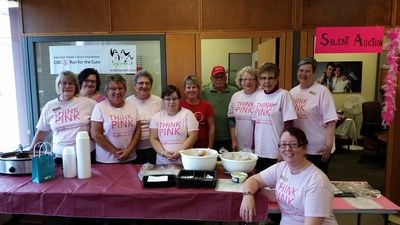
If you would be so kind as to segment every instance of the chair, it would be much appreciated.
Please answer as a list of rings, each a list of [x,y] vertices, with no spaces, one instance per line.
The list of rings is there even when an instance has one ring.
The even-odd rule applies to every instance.
[[[385,160],[385,156],[386,142],[380,137],[384,136],[387,131],[384,128],[382,124],[382,119],[381,115],[382,107],[381,103],[376,101],[371,101],[362,103],[362,109],[363,119],[361,128],[360,133],[363,137],[363,146],[366,150],[360,157],[359,163],[363,163],[367,159],[384,165]]]

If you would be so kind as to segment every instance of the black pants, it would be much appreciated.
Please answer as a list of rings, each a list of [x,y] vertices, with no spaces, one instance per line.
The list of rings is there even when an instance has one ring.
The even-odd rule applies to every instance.
[[[277,163],[277,159],[266,158],[258,157],[258,159],[255,167],[256,173],[259,173],[269,167]]]
[[[134,162],[134,163],[141,164],[149,163],[154,164],[156,163],[156,156],[157,154],[153,148],[148,148],[150,149],[144,149],[136,150],[137,157]]]
[[[218,151],[219,151],[221,147],[224,147],[226,150],[231,151],[232,151],[232,146],[231,139],[223,140],[217,140],[217,138],[214,142],[213,150],[214,149]]]
[[[322,161],[322,155],[311,155],[307,154],[307,159],[320,169],[327,175],[328,173],[328,168],[331,160],[334,154],[331,154],[330,158],[326,161]]]

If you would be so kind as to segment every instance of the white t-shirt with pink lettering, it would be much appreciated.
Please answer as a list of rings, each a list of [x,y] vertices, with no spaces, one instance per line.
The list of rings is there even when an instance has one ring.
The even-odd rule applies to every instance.
[[[294,125],[304,131],[308,139],[307,154],[316,155],[322,154],[321,150],[323,149],[326,144],[326,140],[327,128],[326,123],[337,120],[338,119],[334,102],[333,97],[329,89],[319,83],[315,82],[312,86],[306,89],[301,89],[299,85],[290,90],[290,94],[293,100],[298,118],[294,121]],[[335,141],[333,141],[333,145],[331,152],[335,152]]]
[[[292,100],[288,91],[281,88],[270,94],[266,94],[262,91],[254,98],[254,107],[252,117],[255,123],[254,140],[255,138],[255,154],[264,158],[277,159],[279,154],[278,148],[279,138],[284,127],[284,121],[295,120],[297,116]]]
[[[298,174],[295,175],[290,172],[290,169],[286,162],[282,161],[266,169],[260,173],[263,181],[268,187],[275,188],[275,195],[279,205],[282,216],[280,224],[300,225],[304,225],[305,217],[324,217],[322,225],[337,225],[337,222],[333,214],[332,206],[333,196],[334,196],[332,184],[324,173],[314,165],[312,163],[306,168]]]
[[[182,107],[180,111],[176,114],[172,116],[168,115],[167,110],[162,110],[153,116],[150,123],[150,129],[158,129],[158,137],[160,142],[166,151],[173,152],[183,150],[182,145],[188,136],[188,132],[197,131],[199,125],[197,120],[191,111],[187,109]],[[181,159],[174,161],[169,160],[157,154],[156,164],[181,164]]]
[[[36,128],[41,131],[52,131],[52,150],[56,157],[62,157],[63,148],[67,146],[75,146],[76,142],[76,134],[80,131],[85,131],[90,132],[90,119],[92,111],[96,103],[94,100],[84,97],[79,96],[77,97],[73,97],[71,100],[63,102],[59,101],[58,98],[49,101],[43,108],[38,122]],[[91,150],[94,150],[94,142],[91,140]]]
[[[252,119],[251,121],[254,100],[255,96],[262,90],[257,90],[251,94],[245,94],[243,90],[242,90],[233,94],[230,101],[228,108],[227,114],[228,118],[234,117],[236,123],[235,128],[236,136],[238,144],[239,149],[254,149],[253,140],[254,125]]]
[[[134,95],[132,95],[126,98],[126,101],[132,103],[136,106],[138,111],[141,124],[141,134],[140,139],[137,146],[137,150],[143,149],[147,149],[152,148],[149,138],[150,136],[150,131],[149,126],[151,118],[154,115],[158,112],[163,108],[163,102],[161,98],[155,95],[151,94],[149,98],[147,99],[141,100],[143,99],[139,99]]]
[[[113,146],[119,149],[125,149],[131,143],[139,116],[135,105],[129,102],[125,102],[124,107],[116,108],[112,106],[108,99],[107,99],[99,103],[94,107],[91,120],[94,121],[103,123],[103,131],[106,138]],[[131,161],[137,158],[136,151],[133,151],[129,158],[125,161],[120,161],[115,155],[104,149],[96,143],[96,161],[103,163],[117,163]]]

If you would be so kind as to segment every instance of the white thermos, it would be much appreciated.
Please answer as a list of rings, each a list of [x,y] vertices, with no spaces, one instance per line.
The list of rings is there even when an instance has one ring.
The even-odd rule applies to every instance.
[[[77,163],[75,149],[73,146],[67,146],[69,147],[64,147],[62,154],[63,170],[63,174],[65,178],[73,178],[77,176]]]
[[[91,169],[90,148],[90,139],[87,131],[81,131],[77,133],[76,140],[76,146],[77,166],[78,178],[83,179],[92,177],[91,176]]]

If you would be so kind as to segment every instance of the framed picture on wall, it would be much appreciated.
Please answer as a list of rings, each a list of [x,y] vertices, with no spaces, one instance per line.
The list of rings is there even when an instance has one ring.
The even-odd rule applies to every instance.
[[[361,92],[362,82],[362,61],[331,61],[329,62],[318,62],[316,72],[317,76],[316,80],[323,85],[330,89],[332,93]]]

